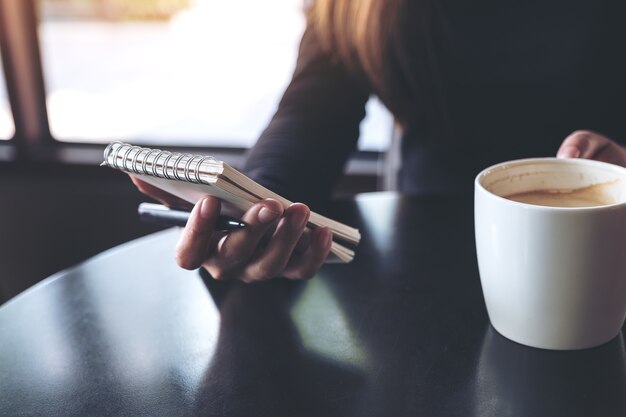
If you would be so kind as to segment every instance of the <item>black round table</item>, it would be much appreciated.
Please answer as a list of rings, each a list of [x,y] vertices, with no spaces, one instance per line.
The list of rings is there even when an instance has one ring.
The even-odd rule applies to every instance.
[[[602,347],[582,351],[558,352],[525,347],[503,338],[488,324],[475,257],[472,195],[420,198],[383,193],[369,194],[335,204],[331,216],[360,228],[363,238],[353,264],[325,266],[314,279],[304,282],[277,280],[254,285],[215,281],[200,272],[178,269],[172,257],[179,231],[170,229],[123,245],[49,278],[0,307],[0,416],[451,416],[626,416],[626,351],[622,334]]]

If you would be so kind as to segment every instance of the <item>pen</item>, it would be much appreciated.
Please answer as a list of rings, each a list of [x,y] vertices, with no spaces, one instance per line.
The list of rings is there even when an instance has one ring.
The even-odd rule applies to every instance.
[[[185,226],[191,212],[186,211],[171,209],[163,205],[148,203],[141,203],[138,207],[139,218],[143,221],[164,226]],[[240,229],[247,225],[239,219],[230,216],[220,215],[215,226],[215,230],[224,231],[230,231]]]

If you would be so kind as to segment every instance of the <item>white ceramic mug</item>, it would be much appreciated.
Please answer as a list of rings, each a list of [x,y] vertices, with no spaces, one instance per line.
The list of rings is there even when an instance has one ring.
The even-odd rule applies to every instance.
[[[482,287],[490,320],[494,328],[505,337],[522,344],[547,349],[583,349],[603,344],[618,335],[626,316],[626,169],[602,162],[574,159],[539,158],[506,162],[486,169],[477,176],[475,182],[475,224],[477,255]],[[602,192],[615,203],[593,207],[548,207],[516,202],[505,198],[513,194],[541,190],[577,189],[603,183]]]

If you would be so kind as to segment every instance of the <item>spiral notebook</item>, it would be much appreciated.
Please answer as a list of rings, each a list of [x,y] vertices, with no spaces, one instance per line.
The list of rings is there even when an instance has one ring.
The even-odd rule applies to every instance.
[[[265,198],[272,198],[278,201],[286,208],[291,205],[290,201],[262,186],[224,162],[209,156],[186,154],[141,147],[119,142],[113,142],[106,147],[102,164],[129,173],[158,188],[194,204],[206,195],[215,196],[227,202],[242,212],[247,210],[256,203]],[[354,251],[348,246],[356,246],[360,240],[359,230],[311,211],[307,227],[314,229],[318,227],[328,227],[334,235],[328,262],[350,262],[354,257]]]

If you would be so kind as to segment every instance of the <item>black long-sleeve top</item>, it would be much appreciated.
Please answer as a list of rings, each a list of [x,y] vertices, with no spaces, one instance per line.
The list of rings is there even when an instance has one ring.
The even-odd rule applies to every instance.
[[[587,129],[601,133],[619,142],[626,142],[626,4],[623,0],[483,0],[468,2],[461,0],[444,0],[442,7],[447,29],[446,40],[437,44],[446,103],[453,139],[439,142],[426,137],[418,116],[404,128],[402,142],[402,164],[398,181],[400,190],[407,193],[441,193],[472,190],[473,179],[480,170],[494,163],[526,157],[553,156],[564,138],[574,130]],[[292,199],[317,205],[329,197],[348,157],[355,148],[365,103],[370,95],[376,93],[366,78],[346,68],[323,52],[314,31],[307,28],[304,34],[294,75],[271,122],[249,154],[245,170],[253,178]]]

